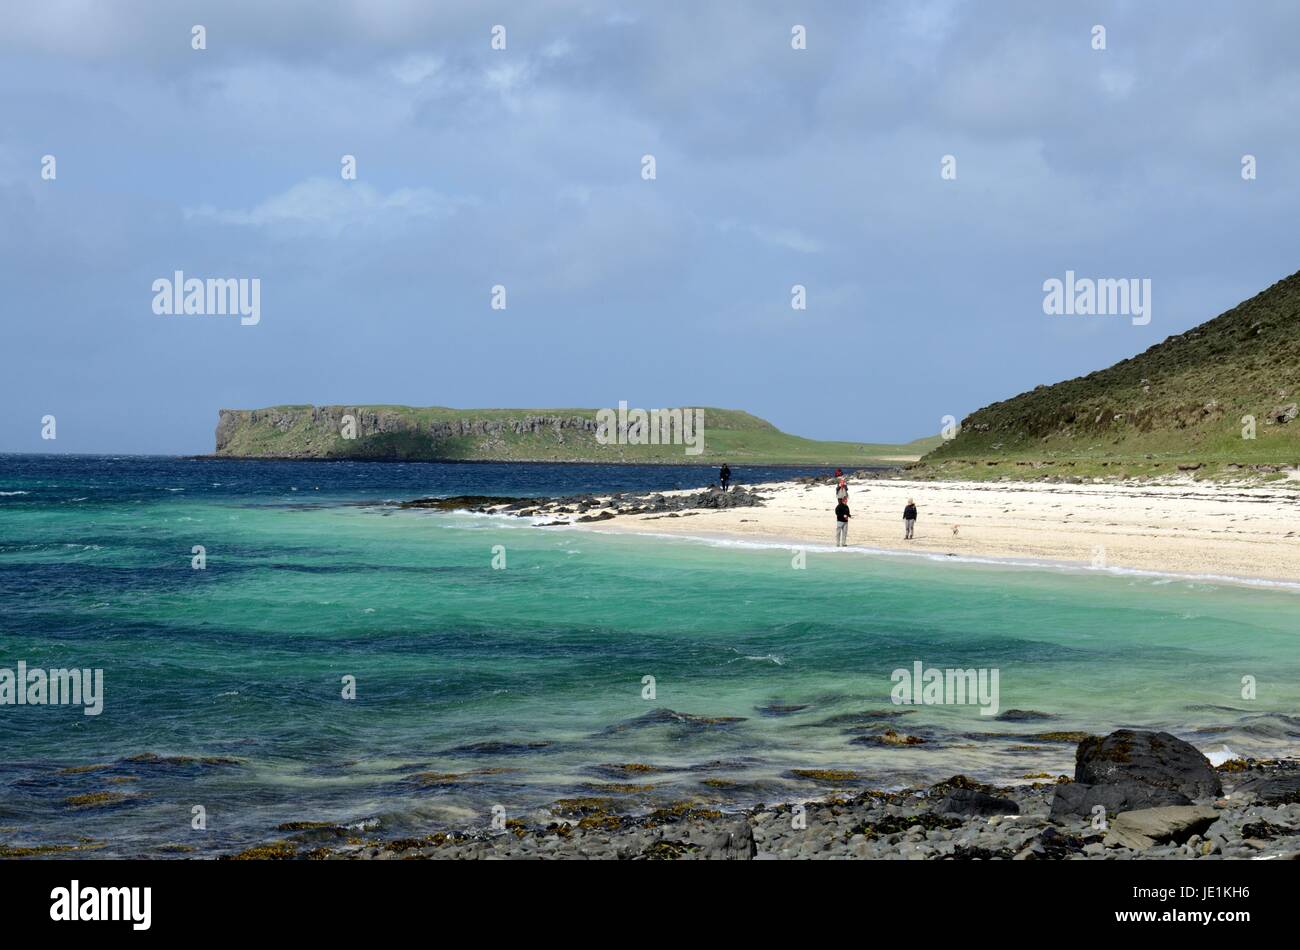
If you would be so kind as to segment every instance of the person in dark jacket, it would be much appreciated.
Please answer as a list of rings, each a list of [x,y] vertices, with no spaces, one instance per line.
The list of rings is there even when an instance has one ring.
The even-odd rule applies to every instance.
[[[913,539],[914,526],[917,519],[917,509],[913,500],[909,498],[904,510],[903,517],[905,528],[905,539],[909,540]]]
[[[729,466],[724,462],[721,467],[720,472],[720,482],[722,491],[725,492],[728,490],[728,486],[731,476],[731,472]]]
[[[847,546],[847,534],[848,522],[851,517],[850,510],[847,504],[842,500],[836,505],[835,512],[837,520],[836,547]]]

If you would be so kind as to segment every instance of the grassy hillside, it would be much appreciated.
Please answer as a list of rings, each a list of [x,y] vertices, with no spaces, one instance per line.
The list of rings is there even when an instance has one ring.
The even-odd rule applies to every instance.
[[[1198,477],[1249,474],[1265,477],[1285,477],[1276,469],[1300,464],[1300,421],[1295,418],[1300,389],[1300,272],[1213,319],[1108,368],[989,405],[964,419],[959,436],[931,451],[913,473],[939,477],[1157,475],[1194,471]],[[1246,415],[1255,418],[1254,439],[1242,437]]]
[[[718,464],[722,459],[734,463],[857,465],[892,464],[917,459],[937,442],[935,438],[904,445],[817,441],[783,433],[764,420],[742,411],[704,408],[703,452],[687,456],[682,445],[600,444],[595,435],[595,409],[455,409],[440,407],[418,408],[391,405],[327,406],[293,405],[254,410],[222,410],[217,430],[216,455],[224,457],[324,458],[443,460],[641,462]],[[344,415],[356,419],[356,438],[342,437]]]

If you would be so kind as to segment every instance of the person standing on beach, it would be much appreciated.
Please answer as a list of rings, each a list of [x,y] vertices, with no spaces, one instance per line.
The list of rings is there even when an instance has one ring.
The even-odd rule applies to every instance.
[[[837,502],[846,502],[848,497],[847,482],[841,469],[837,468],[835,475],[837,481],[836,490],[836,494]]]
[[[728,485],[731,476],[731,472],[728,465],[724,462],[721,467],[720,472],[720,482],[722,491],[725,492],[728,490]]]
[[[847,546],[847,534],[848,522],[851,516],[849,506],[841,499],[835,508],[835,512],[837,520],[836,543],[837,547]]]
[[[913,539],[914,526],[917,519],[917,509],[914,503],[913,499],[909,498],[904,510],[903,517],[905,528],[905,539],[909,540]]]

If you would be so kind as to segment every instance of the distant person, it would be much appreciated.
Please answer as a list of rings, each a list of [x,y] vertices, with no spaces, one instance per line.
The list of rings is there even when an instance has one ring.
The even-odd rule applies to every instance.
[[[841,469],[836,468],[836,475],[837,482],[836,489],[836,494],[837,502],[842,502],[847,501],[848,494],[847,481]]]
[[[917,517],[917,509],[913,499],[909,498],[904,510],[903,517],[905,528],[905,539],[909,540],[913,539],[914,528]]]
[[[848,522],[851,517],[850,509],[842,499],[835,508],[835,512],[837,520],[836,539],[836,547],[847,546],[847,536]]]
[[[719,477],[722,491],[725,492],[728,490],[728,486],[731,476],[731,471],[728,465],[724,462],[721,467]]]

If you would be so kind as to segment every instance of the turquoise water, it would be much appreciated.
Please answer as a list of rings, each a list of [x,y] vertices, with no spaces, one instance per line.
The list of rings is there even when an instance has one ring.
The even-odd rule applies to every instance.
[[[176,844],[207,854],[274,838],[282,821],[354,822],[382,835],[489,824],[494,804],[518,817],[567,795],[611,795],[631,808],[693,798],[732,804],[809,797],[828,789],[790,774],[793,768],[847,768],[878,788],[967,774],[1001,781],[1072,770],[1073,743],[1038,739],[1045,731],[1105,732],[1125,725],[1168,729],[1204,749],[1263,755],[1295,754],[1300,743],[1300,592],[1169,579],[812,550],[798,571],[788,550],[532,526],[523,520],[391,508],[382,499],[479,491],[486,480],[502,494],[560,489],[580,478],[555,465],[526,473],[450,467],[337,469],[159,468],[146,474],[87,460],[62,470],[0,466],[0,500],[0,666],[103,668],[105,711],[94,718],[73,707],[0,707],[0,846],[94,841],[99,854],[169,854]],[[1034,710],[1054,718],[1018,723],[981,715],[976,706],[895,706],[890,699],[892,670],[924,666],[997,669],[1000,709]],[[102,791],[125,797],[107,805],[80,808],[67,799]],[[878,744],[886,727],[926,740],[910,747]],[[207,570],[191,569],[192,546],[207,548]],[[195,804],[207,809],[207,830],[190,828]],[[1257,698],[1242,699],[1242,676],[1257,678]],[[344,676],[356,677],[356,699],[342,698]],[[676,478],[611,472],[581,478]],[[655,766],[656,772],[610,768],[627,762]],[[505,569],[492,567],[497,545],[504,547]]]

